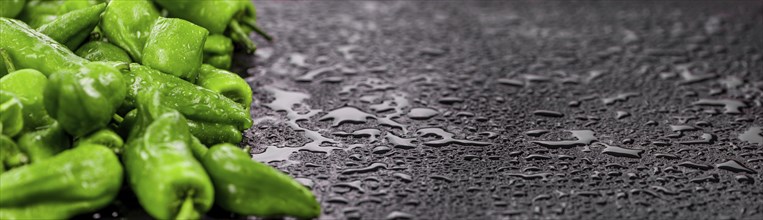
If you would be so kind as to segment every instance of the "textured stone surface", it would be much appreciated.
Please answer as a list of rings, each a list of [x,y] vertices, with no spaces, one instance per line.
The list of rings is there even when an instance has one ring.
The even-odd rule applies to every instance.
[[[256,123],[241,145],[252,145],[254,159],[268,162],[311,186],[323,205],[325,219],[763,219],[763,139],[760,128],[763,124],[763,4],[759,1],[637,1],[584,2],[546,1],[406,1],[386,2],[308,1],[258,1],[261,24],[277,38],[272,44],[260,40],[256,56],[237,55],[237,69],[252,83],[255,99],[252,113]],[[427,117],[410,117],[410,109],[426,107]],[[213,212],[215,218],[231,217]]]

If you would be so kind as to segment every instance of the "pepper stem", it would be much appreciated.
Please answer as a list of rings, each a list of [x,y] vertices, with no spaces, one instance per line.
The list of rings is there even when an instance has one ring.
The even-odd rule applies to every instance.
[[[193,202],[193,192],[189,192],[191,193],[188,193],[182,204],[178,213],[174,219],[179,220],[200,219],[200,215],[195,209]]]
[[[253,29],[257,34],[261,36],[268,41],[273,41],[273,40],[272,36],[271,36],[264,31],[257,25],[255,20],[249,17],[245,17],[240,20],[243,22],[243,23]]]
[[[10,58],[10,57],[4,49],[0,49],[0,57],[2,58],[2,62],[4,63],[8,73],[14,72],[16,69]]]
[[[117,114],[115,114],[112,116],[112,120],[113,120],[119,124],[121,124],[124,120],[124,118]]]
[[[229,26],[232,36],[233,34],[232,39],[238,43],[242,44],[246,48],[246,52],[250,54],[254,52],[256,49],[256,47],[245,31],[241,28],[240,24],[236,20],[232,20]]]

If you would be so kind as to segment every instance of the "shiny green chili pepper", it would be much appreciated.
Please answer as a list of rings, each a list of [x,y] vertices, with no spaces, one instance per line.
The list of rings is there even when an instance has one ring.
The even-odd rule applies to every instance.
[[[46,161],[25,166],[10,170],[0,175],[0,215],[0,219],[67,219],[79,214],[95,211],[109,204],[117,195],[121,187],[123,176],[123,169],[118,159],[111,150],[103,146],[91,144],[85,144],[78,147],[64,152]]]
[[[210,209],[213,203],[214,195],[214,189],[210,180],[203,167],[195,158],[191,148],[192,136],[188,130],[187,123],[182,115],[175,110],[161,106],[160,94],[150,89],[141,92],[138,102],[138,120],[130,133],[123,157],[123,161],[128,174],[129,182],[143,208],[153,217],[159,219],[199,219],[201,215]]]
[[[0,90],[0,134],[12,137],[20,133],[24,126],[23,113],[23,106],[20,100],[12,93]]]
[[[69,12],[58,17],[54,20],[36,29],[41,33],[46,35],[58,42],[67,46],[68,49],[74,50],[86,40],[100,21],[100,16],[106,8],[106,4],[100,4],[76,10]]]
[[[194,82],[203,59],[203,54],[202,49],[209,32],[205,29],[190,22],[181,19],[165,18],[159,17],[153,25],[149,36],[143,50],[142,64],[165,73],[173,75],[189,81]]]
[[[0,47],[8,56],[15,68],[21,69],[26,68],[35,69],[48,76],[55,72],[63,70],[79,69],[82,65],[88,61],[76,55],[60,44],[49,37],[34,30],[27,25],[20,21],[6,18],[0,18],[0,35],[5,39],[16,39],[9,41],[3,41]]]
[[[111,149],[116,153],[120,155],[123,150],[123,146],[124,144],[123,140],[117,133],[110,129],[102,129],[95,132],[85,137],[80,138],[75,142],[74,146],[78,146],[84,144],[96,144],[105,146]]]
[[[128,94],[124,106],[135,106],[135,102],[139,91],[151,88],[155,89],[161,96],[163,101],[162,105],[175,109],[185,116],[189,120],[199,122],[203,122],[232,125],[240,130],[245,130],[252,126],[252,120],[249,113],[239,104],[227,98],[220,94],[205,88],[197,86],[191,83],[132,62],[130,65],[130,73],[125,74],[128,84]]]
[[[222,124],[206,122],[199,122],[191,120],[188,120],[188,125],[190,132],[204,144],[209,145],[221,143],[240,143],[243,137],[241,131],[234,126],[229,124]]]
[[[40,27],[55,20],[59,16],[72,11],[95,5],[104,1],[100,0],[28,0],[25,7],[19,15],[18,18],[31,26],[31,27],[36,28]]]
[[[63,129],[56,121],[54,123],[44,128],[34,131],[25,133],[20,136],[17,141],[18,147],[28,156],[30,163],[35,163],[46,160],[54,156],[67,149],[71,146],[70,138]]]
[[[253,52],[256,47],[248,36],[250,32],[243,29],[242,26],[247,26],[268,40],[272,39],[269,35],[265,34],[256,24],[256,11],[252,2],[248,0],[228,0],[206,1],[188,1],[166,0],[153,0],[170,13],[169,16],[181,18],[187,20],[205,28],[212,34],[222,34],[226,32],[238,43],[243,45],[249,53]]]
[[[251,88],[247,82],[236,74],[228,71],[216,68],[210,65],[205,64],[201,66],[201,70],[196,84],[200,86],[211,90],[221,94],[226,97],[242,105],[244,108],[249,109],[252,102],[252,92]]]
[[[48,85],[45,90],[45,106],[48,113],[60,122],[63,128],[72,135],[81,136],[104,127],[111,121],[112,117],[125,98],[127,89],[120,71],[107,63],[94,62],[83,65],[82,69],[69,72],[58,72],[50,75]]]
[[[243,215],[253,215],[266,218],[271,217],[291,216],[299,218],[314,218],[320,216],[320,207],[311,191],[287,175],[270,166],[252,160],[249,154],[237,147],[229,144],[220,144],[210,148],[201,161],[213,181],[215,188],[215,203],[225,209]]]
[[[75,54],[84,58],[91,61],[112,61],[130,63],[132,61],[128,53],[121,48],[115,45],[108,42],[102,41],[92,41],[87,43],[86,43],[80,47],[75,51]]]
[[[49,80],[43,74],[36,70],[30,69],[24,69],[22,70],[18,70],[0,78],[0,90],[6,91],[15,94],[17,98],[21,101],[23,108],[24,130],[27,131],[35,130],[40,127],[46,126],[51,124],[55,121],[47,114],[43,101],[43,96],[44,90]]]
[[[23,9],[26,2],[26,0],[4,0],[0,1],[0,17],[6,17],[13,18],[17,16],[22,10]]]
[[[101,22],[99,26],[102,32],[109,41],[125,50],[131,56],[133,61],[142,62],[143,49],[151,32],[152,26],[160,16],[159,12],[149,0],[111,0],[103,14]]]
[[[231,39],[223,35],[214,34],[208,36],[203,48],[204,56],[204,63],[208,64],[221,69],[230,69],[233,53],[234,47]]]
[[[0,36],[16,40],[0,44],[0,49],[6,51],[15,66],[22,68],[33,68],[48,76],[49,80],[44,93],[44,101],[46,110],[51,117],[57,120],[66,131],[76,136],[80,136],[106,126],[124,98],[126,88],[120,71],[114,67],[115,63],[91,62],[77,56],[62,45],[17,20],[0,18]]]
[[[0,174],[9,169],[21,166],[28,163],[28,157],[21,151],[13,140],[8,137],[4,135],[0,134]]]

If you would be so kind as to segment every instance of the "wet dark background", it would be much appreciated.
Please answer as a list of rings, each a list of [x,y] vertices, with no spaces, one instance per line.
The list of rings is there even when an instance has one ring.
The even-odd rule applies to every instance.
[[[238,55],[236,71],[248,77],[256,97],[252,111],[255,124],[241,145],[252,145],[254,158],[280,168],[313,189],[323,207],[324,219],[763,219],[763,106],[763,1],[327,1],[257,1],[259,21],[277,40],[271,43],[257,39],[259,48],[254,56]],[[236,217],[215,210],[210,218]],[[104,211],[102,215],[126,215]]]

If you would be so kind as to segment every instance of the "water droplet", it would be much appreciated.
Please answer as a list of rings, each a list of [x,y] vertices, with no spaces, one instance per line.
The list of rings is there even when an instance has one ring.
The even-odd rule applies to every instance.
[[[439,114],[437,110],[429,108],[412,108],[408,114],[407,115],[409,118],[417,120],[425,120],[433,117]]]
[[[753,170],[734,160],[728,160],[728,161],[718,164],[715,165],[717,168],[727,170],[734,172],[746,172],[752,174],[758,173],[757,172]]]
[[[578,146],[588,145],[597,140],[598,139],[594,136],[594,132],[590,130],[569,130],[572,134],[577,140],[553,141],[533,141],[531,142],[548,148],[569,148],[573,147]]]

